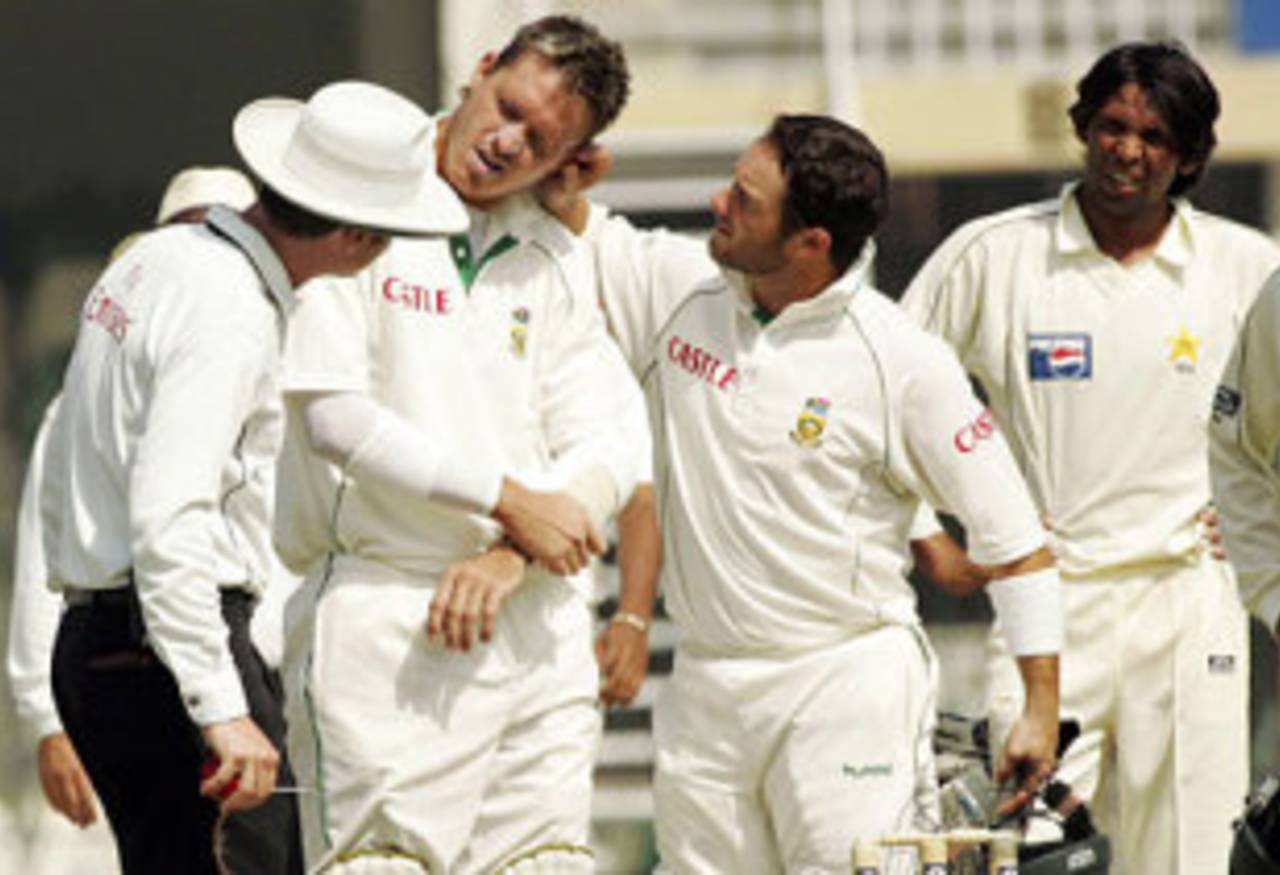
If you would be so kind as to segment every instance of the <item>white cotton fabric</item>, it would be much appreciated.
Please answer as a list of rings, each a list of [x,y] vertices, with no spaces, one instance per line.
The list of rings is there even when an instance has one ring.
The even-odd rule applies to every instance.
[[[175,676],[185,706],[195,722],[202,725],[247,714],[241,683],[230,655],[220,611],[218,586],[237,586],[257,596],[269,580],[272,469],[282,433],[278,369],[285,314],[294,296],[283,265],[258,233],[233,212],[215,206],[206,225],[169,227],[148,233],[109,266],[85,301],[81,328],[63,386],[62,401],[50,431],[41,502],[45,549],[52,586],[88,589],[122,587],[132,577],[139,592],[149,643]],[[253,262],[228,237],[251,241],[257,253]]]

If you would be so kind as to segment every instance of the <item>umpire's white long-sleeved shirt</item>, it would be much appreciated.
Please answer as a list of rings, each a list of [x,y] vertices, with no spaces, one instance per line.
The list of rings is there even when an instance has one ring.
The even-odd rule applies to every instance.
[[[1186,559],[1199,549],[1196,515],[1209,499],[1206,430],[1213,391],[1248,307],[1266,276],[1280,263],[1280,249],[1257,231],[1197,210],[1180,200],[1153,255],[1132,266],[1123,266],[1097,249],[1071,185],[1059,197],[976,220],[953,233],[933,254],[902,297],[903,308],[920,324],[943,337],[984,387],[1041,511],[1052,519],[1063,573],[1078,576],[1134,564]]]
[[[59,402],[56,397],[46,410],[31,450],[17,518],[7,661],[8,674],[18,716],[37,739],[61,731],[62,726],[53,698],[50,683],[53,646],[61,613],[62,599],[48,589],[48,577],[39,514],[39,496],[42,483],[42,471],[49,430]]]
[[[664,540],[663,591],[681,630],[683,646],[706,655],[780,655],[822,648],[885,623],[915,623],[915,594],[907,582],[908,534],[920,497],[954,512],[971,526],[973,550],[979,561],[1001,564],[1029,554],[1044,543],[1044,535],[1009,452],[988,414],[974,398],[953,352],[917,327],[864,279],[874,247],[827,289],[761,325],[741,275],[717,269],[701,243],[672,234],[638,232],[621,218],[605,220],[594,210],[589,235],[595,242],[602,292],[616,337],[646,390],[654,427],[655,471]]]
[[[285,312],[294,295],[283,265],[263,238],[232,211],[214,207],[205,225],[167,227],[147,234],[106,270],[88,297],[46,453],[42,514],[51,586],[96,589],[124,586],[131,575],[138,589],[149,643],[176,679],[185,706],[195,723],[203,725],[247,714],[242,687],[229,651],[217,587],[235,586],[259,593],[269,576],[271,473],[281,434],[278,368]]]
[[[1228,557],[1235,569],[1243,601],[1275,634],[1280,620],[1280,273],[1273,274],[1258,296],[1248,316],[1216,393],[1210,427],[1210,467],[1214,498],[1217,503]]]

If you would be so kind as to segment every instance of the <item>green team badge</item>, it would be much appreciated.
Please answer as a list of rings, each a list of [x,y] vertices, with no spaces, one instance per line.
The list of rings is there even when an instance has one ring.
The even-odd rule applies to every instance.
[[[831,403],[829,399],[820,397],[806,399],[804,408],[798,417],[795,428],[790,432],[791,439],[798,445],[806,447],[819,447],[822,442],[822,436],[826,426],[828,409]]]
[[[518,307],[512,311],[512,323],[510,333],[512,353],[518,358],[523,358],[526,353],[527,336],[530,319],[530,313],[527,307]]]

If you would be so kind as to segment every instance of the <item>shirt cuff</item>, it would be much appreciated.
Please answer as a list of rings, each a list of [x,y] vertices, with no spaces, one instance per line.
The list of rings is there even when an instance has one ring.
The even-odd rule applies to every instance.
[[[918,540],[923,540],[944,531],[935,510],[926,501],[920,501],[916,513],[911,522],[909,533],[909,539],[913,541]]]
[[[25,719],[24,723],[29,727],[35,738],[40,739],[64,732],[64,728],[58,715],[55,711],[51,713],[44,713],[37,715],[32,715]]]
[[[230,667],[195,685],[184,686],[182,693],[183,704],[194,723],[202,727],[249,715],[242,682],[231,661]]]

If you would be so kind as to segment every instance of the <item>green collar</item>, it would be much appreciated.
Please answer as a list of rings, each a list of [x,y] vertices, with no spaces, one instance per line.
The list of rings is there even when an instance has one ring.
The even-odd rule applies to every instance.
[[[504,235],[496,241],[482,254],[478,260],[474,259],[470,238],[466,233],[450,236],[449,241],[450,253],[465,287],[469,291],[476,277],[484,265],[517,245],[517,239],[509,234]]]

